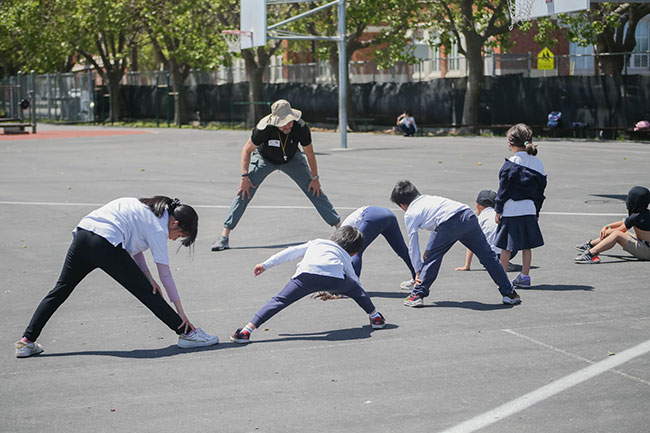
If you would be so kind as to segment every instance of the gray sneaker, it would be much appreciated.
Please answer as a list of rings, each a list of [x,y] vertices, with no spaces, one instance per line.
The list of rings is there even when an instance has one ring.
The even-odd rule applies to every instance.
[[[214,242],[211,246],[211,251],[222,251],[230,248],[229,245],[229,238],[225,236],[222,236]]]
[[[24,358],[41,353],[44,349],[42,345],[34,342],[26,343],[21,339],[15,343],[15,354],[17,358]]]
[[[196,328],[192,333],[188,334],[180,334],[178,340],[178,346],[182,348],[193,348],[204,347],[214,345],[219,342],[219,337],[208,334],[200,328]]]

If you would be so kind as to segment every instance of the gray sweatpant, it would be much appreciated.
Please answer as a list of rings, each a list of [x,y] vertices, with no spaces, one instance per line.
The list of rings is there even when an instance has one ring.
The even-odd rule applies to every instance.
[[[252,199],[256,191],[267,176],[276,170],[280,170],[289,176],[299,186],[315,207],[320,215],[330,227],[340,223],[340,217],[327,197],[323,192],[319,197],[314,195],[312,191],[308,191],[308,187],[311,180],[311,172],[307,163],[306,158],[302,152],[297,152],[291,160],[284,164],[274,164],[264,159],[257,149],[252,153],[248,171],[250,180],[255,187],[249,190],[250,194],[249,198],[242,198],[241,194],[237,194],[233,200],[230,208],[224,222],[224,227],[231,230],[235,228],[246,208]]]

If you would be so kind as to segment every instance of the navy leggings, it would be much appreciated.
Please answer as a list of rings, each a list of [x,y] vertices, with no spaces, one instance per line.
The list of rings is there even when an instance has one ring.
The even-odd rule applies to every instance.
[[[402,259],[409,269],[413,279],[415,276],[415,272],[411,262],[407,246],[404,240],[396,217],[393,212],[389,209],[381,207],[367,207],[362,214],[362,222],[358,230],[363,234],[364,240],[363,246],[359,252],[352,257],[352,263],[357,276],[361,276],[362,256],[365,249],[381,234],[385,238],[395,253]]]
[[[36,341],[46,323],[58,308],[70,295],[83,278],[96,268],[100,268],[124,287],[139,300],[173,331],[180,335],[181,318],[161,296],[153,293],[153,287],[145,275],[126,250],[119,245],[114,246],[104,238],[92,232],[78,228],[74,239],[67,253],[60,276],[55,286],[40,303],[23,335],[30,341]]]
[[[496,255],[488,243],[478,223],[478,220],[470,208],[459,212],[446,221],[439,225],[437,231],[432,233],[433,241],[424,254],[423,266],[419,276],[422,283],[413,287],[413,293],[425,297],[429,295],[429,289],[437,277],[444,254],[458,241],[474,253],[488,272],[493,281],[498,285],[499,290],[502,295],[509,295],[514,289]]]
[[[326,291],[347,296],[351,298],[368,314],[372,313],[376,308],[365,291],[359,284],[347,277],[343,279],[328,276],[305,273],[302,273],[290,280],[280,292],[259,309],[251,321],[257,328],[276,314],[293,303],[310,294],[320,291]]]

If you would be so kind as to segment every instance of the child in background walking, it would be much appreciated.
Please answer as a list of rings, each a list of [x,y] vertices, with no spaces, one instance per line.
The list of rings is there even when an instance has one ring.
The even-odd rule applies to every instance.
[[[532,259],[532,249],[543,245],[544,241],[538,223],[539,213],[545,198],[544,193],[547,183],[547,179],[543,164],[537,157],[537,147],[532,142],[533,131],[527,125],[520,123],[510,128],[507,133],[508,145],[513,154],[501,167],[499,175],[499,187],[495,201],[496,221],[499,225],[496,237],[495,245],[502,250],[500,258],[502,264],[506,269],[512,250],[522,251],[522,272],[512,281],[516,287],[531,287],[530,271]]]
[[[185,348],[201,347],[217,344],[219,339],[193,326],[185,314],[169,266],[167,240],[183,238],[182,245],[188,247],[194,243],[198,230],[198,215],[191,206],[181,204],[179,200],[161,196],[149,198],[119,198],[86,215],[73,231],[73,241],[67,253],[61,274],[55,286],[40,303],[24,333],[23,338],[15,343],[15,355],[20,358],[28,357],[43,352],[43,347],[36,342],[44,326],[57,309],[69,296],[82,279],[95,269],[100,268],[128,290],[173,331],[179,335],[178,346]],[[161,289],[150,273],[143,254],[147,249],[151,249],[160,279],[176,311],[164,300]]]
[[[311,293],[322,291],[345,295],[353,299],[369,316],[372,328],[376,329],[385,327],[385,319],[376,309],[369,297],[360,284],[352,265],[351,259],[363,246],[363,237],[357,229],[349,226],[342,226],[333,233],[331,240],[316,239],[300,245],[288,248],[272,256],[264,262],[254,266],[254,275],[258,276],[275,265],[303,257],[302,261],[298,263],[296,272],[282,290],[262,307],[245,327],[237,329],[230,338],[235,343],[246,344],[250,342],[250,336],[253,331],[288,306]]]

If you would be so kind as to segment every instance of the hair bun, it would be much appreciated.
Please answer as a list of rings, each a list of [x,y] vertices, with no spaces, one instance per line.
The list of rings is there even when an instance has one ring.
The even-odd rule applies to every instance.
[[[170,203],[170,208],[174,209],[175,208],[181,205],[181,203],[179,199],[177,198],[173,198]]]

